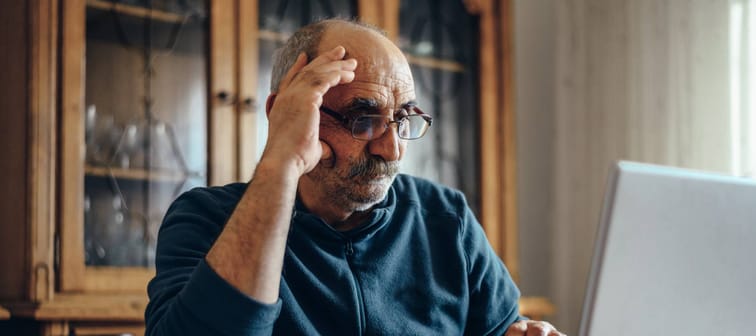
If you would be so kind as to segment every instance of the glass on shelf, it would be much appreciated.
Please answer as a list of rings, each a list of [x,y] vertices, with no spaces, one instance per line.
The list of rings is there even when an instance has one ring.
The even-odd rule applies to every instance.
[[[103,165],[110,160],[117,142],[120,136],[121,131],[114,123],[114,115],[98,113],[97,109],[95,105],[89,105],[86,110],[85,121],[85,162],[94,165]]]
[[[140,167],[144,165],[141,159],[140,153],[142,149],[140,145],[139,136],[138,132],[139,132],[137,125],[133,124],[127,124],[123,129],[123,131],[116,153],[115,161],[119,167],[124,169]]]

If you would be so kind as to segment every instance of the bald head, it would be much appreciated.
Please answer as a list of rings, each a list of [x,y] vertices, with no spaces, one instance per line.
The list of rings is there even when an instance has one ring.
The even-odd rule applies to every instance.
[[[280,82],[288,71],[294,64],[299,54],[303,52],[307,55],[308,61],[313,59],[319,55],[321,51],[330,50],[322,48],[327,45],[334,47],[338,45],[344,46],[347,51],[347,59],[357,55],[352,55],[366,45],[364,38],[369,36],[371,42],[383,40],[383,43],[387,43],[396,48],[391,41],[387,39],[384,31],[376,27],[362,22],[337,18],[319,21],[302,27],[291,36],[282,47],[277,50],[274,59],[271,82],[271,92],[277,92]],[[359,38],[355,41],[346,41],[352,43],[344,43],[347,38]]]

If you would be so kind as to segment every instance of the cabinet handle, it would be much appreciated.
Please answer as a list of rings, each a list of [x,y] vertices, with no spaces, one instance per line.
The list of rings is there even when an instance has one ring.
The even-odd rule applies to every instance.
[[[243,100],[243,104],[242,109],[245,112],[252,112],[256,110],[257,106],[256,99],[252,97],[248,97]]]
[[[216,96],[217,99],[221,104],[226,105],[231,105],[235,104],[236,100],[236,98],[233,94],[226,91],[220,91]]]

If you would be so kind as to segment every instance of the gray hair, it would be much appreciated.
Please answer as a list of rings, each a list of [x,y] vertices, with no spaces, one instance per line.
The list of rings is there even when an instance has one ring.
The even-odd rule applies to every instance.
[[[317,21],[305,26],[296,31],[292,36],[288,38],[284,45],[275,51],[270,86],[271,92],[277,92],[281,81],[288,71],[294,64],[299,54],[305,52],[307,56],[308,62],[316,57],[322,36],[330,24],[339,22],[348,24],[357,27],[361,27],[378,33],[383,36],[387,35],[385,31],[377,27],[354,19],[335,18]]]

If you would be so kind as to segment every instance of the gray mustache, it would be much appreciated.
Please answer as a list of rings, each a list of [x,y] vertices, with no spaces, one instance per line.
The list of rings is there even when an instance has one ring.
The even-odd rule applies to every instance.
[[[347,178],[353,178],[359,176],[375,176],[380,175],[393,176],[399,173],[399,164],[395,161],[389,162],[379,157],[370,157],[351,167]]]

